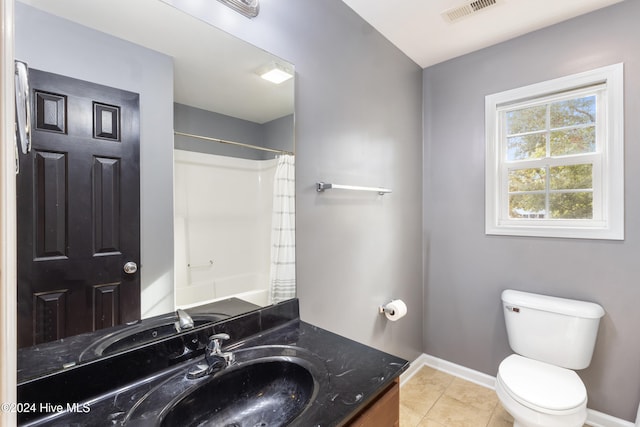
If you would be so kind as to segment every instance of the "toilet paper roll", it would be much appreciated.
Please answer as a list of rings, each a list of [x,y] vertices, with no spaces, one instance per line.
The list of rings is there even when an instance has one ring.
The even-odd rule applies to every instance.
[[[407,306],[403,301],[398,299],[399,300],[393,300],[385,305],[384,309],[385,315],[390,321],[396,321],[403,317],[407,314]]]

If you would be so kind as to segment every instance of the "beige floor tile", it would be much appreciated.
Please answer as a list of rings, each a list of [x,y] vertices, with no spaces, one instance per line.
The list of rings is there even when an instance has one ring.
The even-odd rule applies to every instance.
[[[400,427],[416,427],[421,421],[425,414],[418,413],[405,405],[401,402],[400,405]]]
[[[467,404],[444,394],[436,403],[433,407],[427,414],[426,419],[435,421],[449,427],[471,427],[486,426],[491,417],[494,408],[488,409],[480,409],[469,404]]]
[[[493,412],[492,416],[489,422],[488,427],[513,427],[513,418],[499,403]]]
[[[423,367],[400,389],[400,427],[513,427],[513,418],[500,404],[496,394],[492,390],[428,367]]]
[[[413,383],[417,384],[437,386],[446,388],[451,384],[456,377],[454,376],[427,366],[424,366],[412,377],[409,383]]]
[[[447,427],[447,426],[438,422],[424,418],[417,426],[414,427]],[[401,424],[400,423],[400,427],[406,427]],[[410,426],[405,426],[408,427]]]
[[[408,383],[401,391],[401,401],[402,405],[416,413],[422,418],[433,406],[440,397],[444,391],[430,388],[411,387]]]
[[[450,375],[425,366],[418,372],[401,388],[400,395],[400,400],[403,405],[422,417],[430,410],[454,379],[454,377]]]
[[[467,404],[484,411],[492,411],[498,403],[498,399],[494,390],[463,380],[459,378],[455,378],[449,387],[445,390],[445,395],[453,398],[465,404]]]
[[[504,419],[498,417],[492,416],[487,427],[513,427],[513,421],[508,421]]]

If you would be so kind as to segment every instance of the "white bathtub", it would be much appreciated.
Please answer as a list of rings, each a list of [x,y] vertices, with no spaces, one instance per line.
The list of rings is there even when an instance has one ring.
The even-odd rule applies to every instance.
[[[262,307],[269,305],[269,294],[267,290],[256,290],[232,295],[232,296]],[[209,300],[201,301],[189,304],[181,305],[177,305],[176,309],[177,308],[185,309],[202,305],[222,300],[229,298],[230,297],[224,297],[220,298],[216,298]]]
[[[175,290],[176,306],[179,308],[186,308],[230,298],[235,297],[260,306],[265,306],[271,303],[269,301],[268,283],[267,279],[264,275],[254,274],[246,274],[226,278],[200,282],[195,282],[185,286],[176,286]]]

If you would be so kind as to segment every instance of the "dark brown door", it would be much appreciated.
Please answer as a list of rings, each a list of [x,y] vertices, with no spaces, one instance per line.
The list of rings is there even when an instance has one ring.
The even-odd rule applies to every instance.
[[[139,98],[137,94],[37,70],[29,69],[32,111],[32,151],[20,158],[20,172],[17,177],[18,237],[18,347],[25,347],[134,320],[140,318],[140,271],[125,273],[125,263],[140,263],[139,150]]]

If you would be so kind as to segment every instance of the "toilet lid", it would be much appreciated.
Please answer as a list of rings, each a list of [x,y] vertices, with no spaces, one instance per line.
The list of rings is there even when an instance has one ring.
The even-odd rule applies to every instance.
[[[514,354],[503,360],[499,367],[499,375],[503,384],[511,396],[524,405],[544,412],[551,411],[567,411],[586,403],[587,395],[585,386],[579,377],[574,371],[520,356]]]

